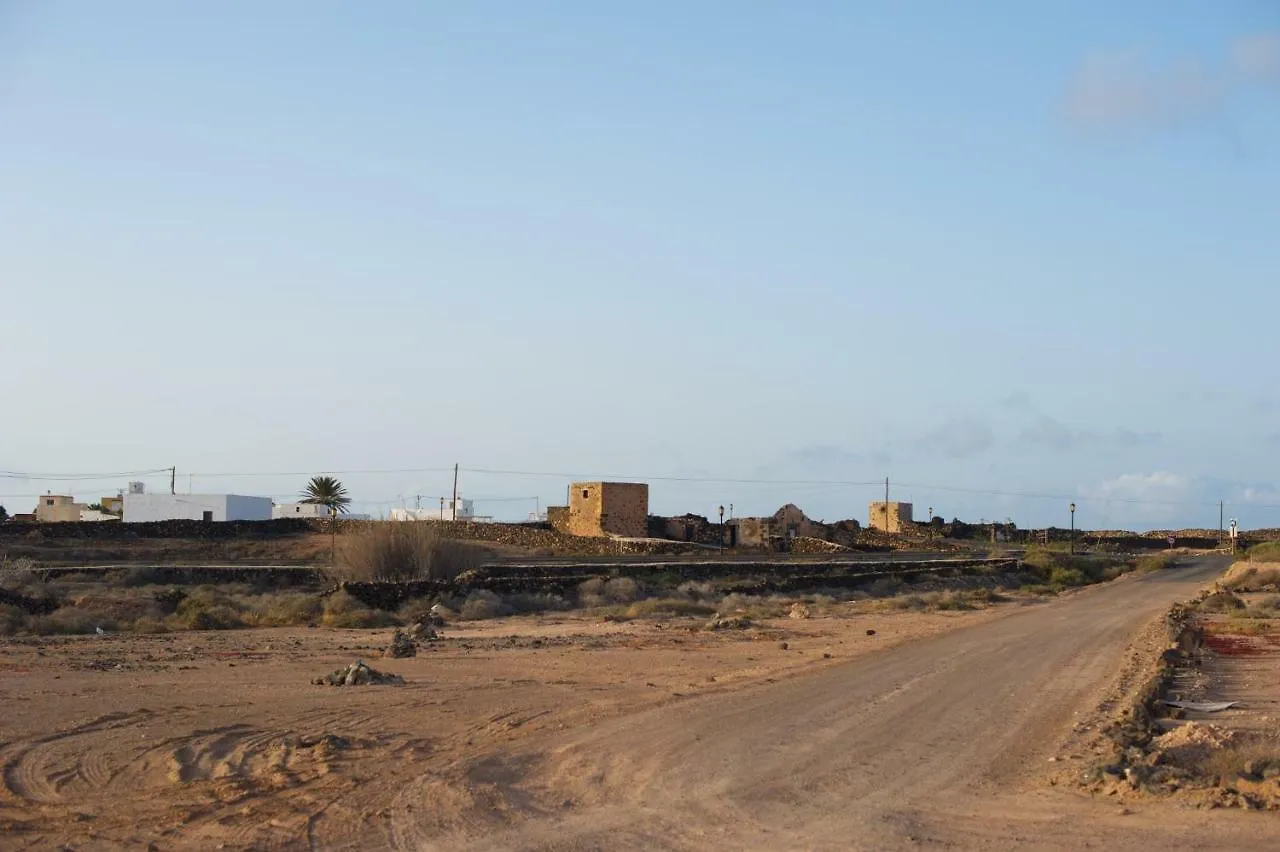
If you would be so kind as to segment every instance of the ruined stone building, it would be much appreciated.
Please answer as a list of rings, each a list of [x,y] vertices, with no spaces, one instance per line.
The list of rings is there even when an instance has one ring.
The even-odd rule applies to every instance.
[[[913,508],[911,503],[875,501],[870,503],[868,513],[869,527],[893,534],[899,534],[905,532],[913,523]]]
[[[549,523],[558,530],[572,535],[600,537],[604,536],[645,537],[648,532],[648,485],[643,483],[597,482],[578,482],[569,486],[568,507],[549,507],[547,511]]]

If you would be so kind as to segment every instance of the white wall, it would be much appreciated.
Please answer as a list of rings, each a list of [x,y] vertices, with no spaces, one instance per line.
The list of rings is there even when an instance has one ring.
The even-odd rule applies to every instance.
[[[202,520],[205,512],[212,512],[211,519],[216,522],[232,520],[269,520],[271,516],[271,498],[235,495],[145,494],[126,493],[124,497],[124,508],[123,521],[132,523],[181,519]]]
[[[239,495],[226,495],[227,507],[227,515],[226,520],[270,520],[272,516],[272,503],[271,498]]]
[[[272,505],[272,519],[287,518],[304,518],[329,517],[330,511],[328,507],[321,504],[295,502]]]

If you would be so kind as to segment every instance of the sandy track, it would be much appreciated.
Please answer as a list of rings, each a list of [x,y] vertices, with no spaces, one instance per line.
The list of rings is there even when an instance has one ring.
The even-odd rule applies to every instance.
[[[407,678],[407,686],[343,690],[309,686],[308,679],[385,644],[387,632],[288,629],[8,641],[0,663],[0,849],[494,849],[759,848],[763,849],[1028,848],[1279,848],[1280,824],[1262,814],[1187,811],[1153,803],[1121,817],[1118,806],[1045,785],[1050,756],[1065,757],[1073,722],[1100,705],[1123,665],[1130,640],[1172,601],[1186,597],[1224,566],[1208,563],[1088,589],[1046,604],[1003,606],[977,613],[883,613],[775,622],[760,630],[711,633],[688,624],[612,624],[571,616],[514,619],[455,628],[414,659],[375,662]]]
[[[1039,607],[777,684],[650,710],[470,761],[447,788],[441,779],[421,779],[402,799],[443,802],[445,790],[463,791],[485,808],[459,809],[447,834],[438,834],[445,805],[430,819],[397,803],[389,839],[400,848],[559,849],[722,848],[803,849],[990,848],[1278,848],[1280,821],[1254,814],[1191,812],[1153,803],[1136,814],[1041,784],[1049,760],[1068,738],[1074,718],[1099,706],[1136,632],[1172,602],[1189,596],[1226,565],[1208,558],[1188,567],[1100,587]]]

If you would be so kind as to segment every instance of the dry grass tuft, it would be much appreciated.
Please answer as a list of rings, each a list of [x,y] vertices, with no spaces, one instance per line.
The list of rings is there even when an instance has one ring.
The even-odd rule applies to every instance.
[[[478,569],[492,554],[475,544],[442,537],[430,522],[370,522],[343,538],[340,550],[338,575],[347,580],[432,580],[451,581],[464,571]]]
[[[1221,579],[1222,586],[1233,591],[1242,592],[1273,590],[1280,587],[1280,563],[1272,562],[1236,562]]]

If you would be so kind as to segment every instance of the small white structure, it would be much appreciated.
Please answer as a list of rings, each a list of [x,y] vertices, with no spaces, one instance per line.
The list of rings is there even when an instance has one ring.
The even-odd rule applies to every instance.
[[[79,520],[82,522],[104,522],[117,521],[121,520],[120,516],[113,514],[97,510],[85,508],[80,510],[80,516]]]
[[[272,519],[291,518],[327,518],[331,515],[329,507],[322,504],[299,502],[275,504],[272,507]]]
[[[391,510],[390,519],[396,521],[436,521],[443,520],[474,521],[485,520],[474,515],[473,501],[461,498],[454,499],[442,498],[438,507],[413,509],[403,508],[396,508]],[[456,504],[456,516],[453,512]]]
[[[184,519],[218,522],[245,520],[270,520],[272,516],[272,502],[270,498],[228,494],[212,495],[134,493],[132,490],[124,495],[123,522],[134,523]]]
[[[322,504],[295,502],[294,503],[272,504],[272,519],[297,518],[328,518],[332,516],[329,507]],[[356,513],[340,513],[339,518],[346,520],[369,520],[371,515]]]

